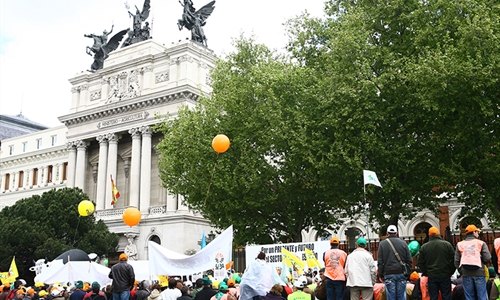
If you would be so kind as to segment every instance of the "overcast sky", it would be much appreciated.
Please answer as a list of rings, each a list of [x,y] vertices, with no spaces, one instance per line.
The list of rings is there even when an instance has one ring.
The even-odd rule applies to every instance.
[[[85,48],[93,44],[93,40],[82,35],[91,33],[101,34],[104,29],[109,30],[114,23],[114,33],[132,26],[132,20],[128,16],[125,2],[129,3],[131,12],[135,12],[135,4],[142,10],[143,0],[0,0],[0,114],[16,115],[20,112],[29,119],[48,126],[57,126],[61,124],[56,117],[69,113],[71,99],[69,78],[76,74],[89,69],[94,59],[85,53]],[[215,9],[204,28],[208,41],[208,46],[219,56],[233,51],[231,40],[243,34],[248,37],[253,34],[259,43],[265,43],[268,47],[279,49],[285,46],[287,40],[283,24],[287,19],[297,16],[306,10],[313,16],[319,17],[323,15],[324,0],[310,0],[306,1],[292,0],[216,0]],[[152,26],[152,38],[165,45],[190,37],[190,32],[186,29],[179,31],[176,23],[182,14],[182,7],[177,0],[151,0],[151,13],[148,20]],[[198,10],[210,0],[193,0],[194,6]]]

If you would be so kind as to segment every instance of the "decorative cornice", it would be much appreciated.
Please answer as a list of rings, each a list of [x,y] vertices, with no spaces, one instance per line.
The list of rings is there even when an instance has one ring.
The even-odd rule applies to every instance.
[[[173,94],[164,96],[160,96],[124,105],[106,109],[92,113],[88,114],[89,115],[80,116],[65,120],[60,120],[67,126],[69,126],[90,121],[94,120],[108,117],[119,114],[144,108],[164,105],[165,103],[172,102],[179,100],[189,100],[198,101],[199,95],[189,91],[184,91],[177,93]]]
[[[48,160],[53,159],[61,158],[65,158],[69,155],[67,149],[60,149],[44,153],[35,154],[28,156],[0,162],[0,169],[1,169],[19,166],[24,166],[31,163],[39,162]]]

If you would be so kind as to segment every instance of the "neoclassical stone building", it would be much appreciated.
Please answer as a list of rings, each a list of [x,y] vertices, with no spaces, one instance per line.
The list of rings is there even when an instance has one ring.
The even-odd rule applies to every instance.
[[[70,106],[68,114],[58,117],[63,125],[2,140],[0,155],[0,208],[14,204],[17,200],[55,188],[78,187],[84,190],[96,205],[96,217],[105,221],[111,231],[118,233],[121,237],[118,251],[123,251],[129,237],[137,245],[139,260],[148,259],[148,241],[153,240],[171,250],[181,253],[192,253],[198,250],[202,232],[208,233],[212,229],[209,222],[183,205],[181,196],[173,194],[163,188],[159,177],[158,158],[155,148],[161,137],[151,131],[152,126],[161,121],[156,115],[175,117],[180,106],[194,107],[200,94],[209,95],[211,91],[209,72],[214,66],[216,58],[210,50],[188,41],[165,46],[150,39],[112,52],[104,64],[104,68],[94,73],[82,72],[69,79],[72,88],[66,105]],[[444,235],[448,226],[450,234],[459,235],[463,224],[472,221],[457,218],[462,204],[452,201],[441,208],[443,214],[435,216],[429,212],[421,212],[417,217],[410,220],[401,220],[398,225],[402,238],[423,238],[427,229],[431,226],[439,227]],[[365,218],[361,216],[352,220],[346,220],[335,235],[351,247],[356,236],[362,235],[377,239],[380,235],[366,226]],[[135,206],[142,212],[141,224],[130,228],[122,222],[122,213],[127,206]],[[114,179],[121,196],[115,206],[111,204],[111,184],[110,175]],[[313,241],[327,237],[319,237],[315,228],[302,233],[302,241]],[[489,229],[486,219],[472,220],[484,229]]]

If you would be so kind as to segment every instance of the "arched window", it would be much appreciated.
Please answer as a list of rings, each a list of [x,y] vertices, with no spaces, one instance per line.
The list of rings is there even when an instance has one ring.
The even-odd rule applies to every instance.
[[[161,239],[156,235],[152,235],[149,239],[149,240],[154,242],[160,245],[161,245]]]
[[[426,222],[421,222],[415,226],[414,231],[415,240],[417,240],[421,245],[425,243],[429,240],[428,231],[431,226],[432,228],[432,225]]]

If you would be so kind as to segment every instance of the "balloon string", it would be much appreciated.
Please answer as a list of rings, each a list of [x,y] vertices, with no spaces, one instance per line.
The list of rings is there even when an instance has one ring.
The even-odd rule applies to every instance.
[[[78,218],[77,227],[76,225],[75,233],[73,241],[73,245],[75,248],[76,244],[75,246],[76,237],[78,230],[80,220],[81,216],[79,216]]]
[[[206,195],[204,201],[204,205],[206,205],[206,201],[208,197],[210,189],[214,175],[215,171],[219,156],[220,153],[217,152],[217,157],[215,162],[214,163],[214,164],[211,176],[209,183],[209,184]]]

